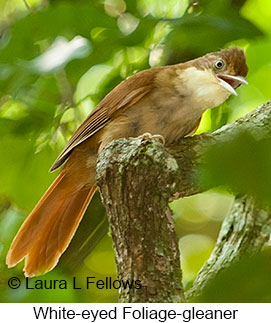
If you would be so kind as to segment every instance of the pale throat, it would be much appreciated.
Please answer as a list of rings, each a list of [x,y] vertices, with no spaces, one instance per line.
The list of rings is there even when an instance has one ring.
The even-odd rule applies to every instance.
[[[184,90],[184,86],[186,91],[189,93],[194,104],[198,105],[198,108],[204,111],[207,109],[216,107],[225,101],[229,97],[230,93],[219,84],[215,76],[211,70],[200,70],[195,67],[190,67],[183,70],[177,71],[180,82],[175,85],[181,94]]]

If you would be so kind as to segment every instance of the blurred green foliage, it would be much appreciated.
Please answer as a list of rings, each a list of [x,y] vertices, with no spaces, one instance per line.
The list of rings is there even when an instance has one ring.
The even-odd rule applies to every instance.
[[[18,275],[24,282],[21,264],[11,270],[5,267],[5,256],[11,241],[23,220],[55,177],[47,171],[73,131],[102,98],[123,79],[140,70],[151,67],[185,61],[209,52],[233,45],[238,45],[245,48],[249,67],[248,85],[238,89],[239,96],[231,98],[222,106],[205,113],[199,131],[212,131],[252,110],[258,105],[270,99],[271,93],[270,81],[271,77],[271,13],[270,2],[263,0],[215,0],[211,1],[165,0],[154,1],[94,0],[63,1],[35,0],[0,0],[0,206],[0,302],[44,302],[108,302],[117,300],[117,290],[73,290],[35,291],[22,288],[11,290],[7,288],[7,278]],[[221,221],[230,208],[233,197],[223,192],[212,191],[172,203],[184,266],[184,282],[188,287],[212,249]],[[262,201],[269,200],[270,192],[266,181],[270,176],[270,143],[266,141],[259,143],[248,137],[237,138],[226,148],[215,147],[210,156],[210,166],[203,174],[205,179],[214,185],[225,185],[235,192],[250,193]],[[109,276],[115,277],[115,268],[111,237],[107,233],[94,250],[90,252],[98,241],[91,233],[94,227],[102,220],[102,224],[97,229],[101,237],[108,229],[102,206],[97,197],[86,215],[76,235],[57,268],[41,278],[71,280],[71,276],[76,276],[82,283],[86,276],[101,278]],[[221,299],[230,301],[232,295],[226,293]],[[263,299],[255,297],[252,301],[258,301]],[[234,159],[230,157],[234,151]]]
[[[270,250],[266,250],[250,258],[244,259],[238,262],[221,272],[205,289],[203,295],[193,301],[197,302],[240,303],[252,303],[254,302],[271,303],[271,282],[270,277],[271,255]]]
[[[214,145],[209,147],[204,164],[200,171],[201,181],[213,186],[223,185],[228,187],[236,194],[248,195],[253,196],[256,200],[263,208],[271,205],[271,189],[269,184],[271,183],[271,138],[263,139],[255,138],[249,131],[232,136],[231,141],[227,142],[222,145]]]

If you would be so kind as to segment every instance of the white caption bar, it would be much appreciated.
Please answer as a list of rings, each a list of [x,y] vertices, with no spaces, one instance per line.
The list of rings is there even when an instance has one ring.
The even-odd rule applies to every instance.
[[[217,304],[212,303],[206,304],[175,304],[163,304],[126,304],[96,303],[92,304],[84,303],[27,303],[23,304],[13,303],[0,304],[0,322],[28,322],[28,323],[41,321],[66,322],[70,321],[77,322],[93,322],[97,323],[106,322],[121,322],[125,320],[129,322],[151,322],[155,323],[160,322],[179,322],[210,322],[214,321],[223,322],[232,322],[245,323],[252,322],[271,323],[271,308],[270,304],[237,304],[233,303]]]

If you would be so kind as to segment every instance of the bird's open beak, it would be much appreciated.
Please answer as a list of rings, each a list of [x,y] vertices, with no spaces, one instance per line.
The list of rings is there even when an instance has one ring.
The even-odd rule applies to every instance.
[[[248,84],[248,83],[245,78],[241,76],[237,76],[222,74],[218,74],[217,77],[218,80],[220,85],[224,87],[224,88],[232,94],[237,96],[238,95],[235,89],[242,84]]]

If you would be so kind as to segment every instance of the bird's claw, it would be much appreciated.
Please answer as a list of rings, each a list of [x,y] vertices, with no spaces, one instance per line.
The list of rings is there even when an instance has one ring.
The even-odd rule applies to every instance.
[[[138,138],[153,140],[152,139],[159,141],[164,145],[165,145],[165,140],[163,136],[158,134],[153,135],[150,133],[145,133],[141,135]]]
[[[206,138],[210,139],[214,139],[214,137],[213,133],[208,132],[204,132],[200,134],[196,137],[201,140],[205,140]]]

